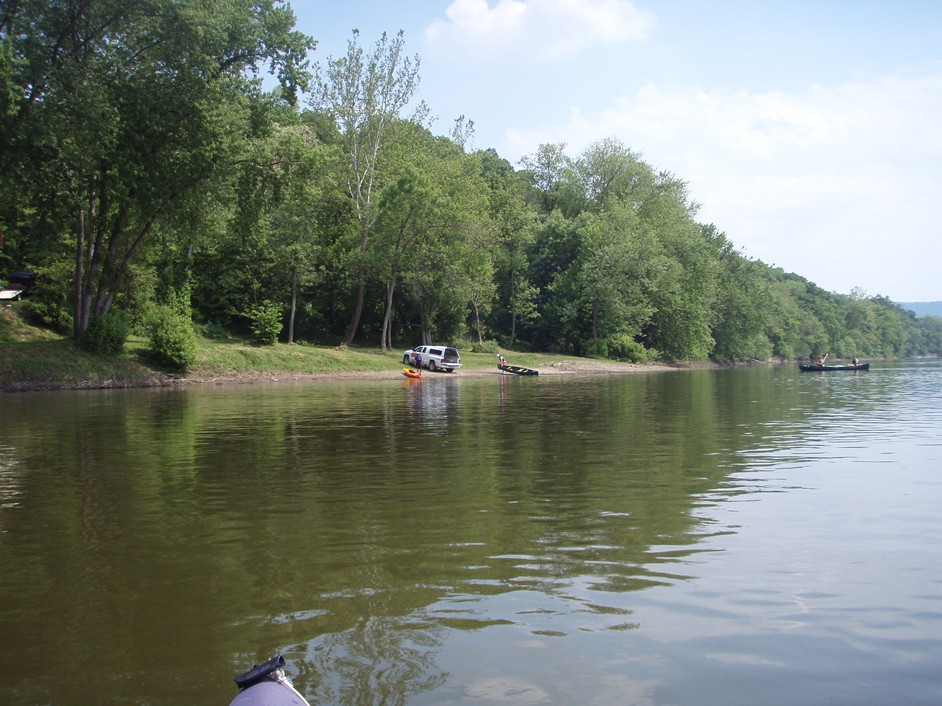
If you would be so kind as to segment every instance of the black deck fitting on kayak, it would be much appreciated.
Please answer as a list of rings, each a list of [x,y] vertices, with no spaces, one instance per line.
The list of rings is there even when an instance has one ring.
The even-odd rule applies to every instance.
[[[285,659],[280,655],[277,656],[260,665],[256,665],[251,669],[235,677],[234,680],[239,689],[243,690],[261,681],[269,676],[272,672],[285,666]]]

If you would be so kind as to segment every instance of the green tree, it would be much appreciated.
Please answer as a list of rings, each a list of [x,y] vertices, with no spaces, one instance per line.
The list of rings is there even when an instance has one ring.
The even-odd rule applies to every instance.
[[[493,317],[495,329],[504,331],[506,347],[513,349],[518,335],[518,326],[530,323],[537,316],[536,297],[538,290],[529,281],[529,251],[534,242],[536,230],[536,213],[524,198],[524,183],[506,160],[500,159],[494,150],[478,152],[484,181],[489,185],[489,214],[495,233],[492,261],[494,272],[493,292],[497,301]],[[483,337],[478,324],[479,340]]]
[[[295,21],[290,9],[273,0],[237,0],[224,6],[187,0],[106,0],[78,5],[24,0],[4,5],[2,24],[4,55],[0,112],[4,178],[31,176],[11,195],[5,186],[4,205],[47,207],[55,220],[52,230],[75,232],[75,335],[80,338],[92,319],[106,315],[116,297],[126,286],[132,267],[161,220],[206,198],[203,189],[222,166],[233,159],[232,146],[252,126],[253,104],[257,104],[257,85],[247,77],[268,63],[290,95],[305,82],[306,55],[314,41],[291,29]]]
[[[294,342],[299,289],[324,271],[323,252],[328,245],[329,229],[324,221],[324,215],[334,211],[323,207],[335,201],[339,184],[333,179],[339,172],[340,156],[338,152],[322,145],[310,128],[304,125],[282,127],[275,136],[273,167],[278,175],[275,186],[270,214],[270,245],[277,270],[286,273],[290,288],[288,314],[288,343]]]
[[[576,167],[573,161],[565,152],[566,143],[547,144],[539,146],[534,154],[522,157],[521,162],[525,176],[533,188],[536,204],[543,212],[548,213],[558,209],[569,218],[579,214],[587,205],[586,187],[579,183]]]
[[[354,309],[344,341],[352,344],[358,330],[365,302],[370,242],[375,221],[374,194],[381,190],[383,176],[378,169],[381,149],[391,123],[397,119],[414,94],[419,81],[419,57],[404,57],[404,34],[401,30],[392,40],[384,33],[376,43],[372,53],[368,57],[358,43],[360,33],[354,29],[345,57],[329,58],[325,67],[317,66],[317,78],[312,104],[332,117],[340,128],[342,143],[348,159],[346,182],[359,228],[359,257],[356,266],[356,287]]]
[[[715,343],[711,357],[720,361],[735,361],[755,359],[765,359],[773,355],[772,343],[767,335],[772,323],[774,301],[767,272],[761,263],[748,259],[735,250],[724,234],[718,233],[712,224],[702,228],[703,235],[712,246],[719,267],[717,293],[713,314],[712,336]]]
[[[573,268],[578,279],[579,297],[583,304],[582,310],[574,313],[590,323],[588,334],[590,341],[597,342],[619,332],[638,337],[654,312],[650,302],[650,289],[658,266],[663,267],[663,261],[656,251],[657,245],[642,227],[636,211],[629,206],[617,205],[596,216],[588,216],[583,231],[583,243],[579,260]]]
[[[385,189],[380,200],[380,213],[376,225],[377,244],[374,250],[376,261],[375,267],[384,285],[386,293],[381,332],[381,349],[385,352],[391,344],[391,320],[395,293],[403,266],[415,256],[416,250],[421,248],[422,239],[430,236],[435,209],[439,207],[439,197],[427,176],[412,167],[407,166],[400,177]]]
[[[611,137],[596,142],[588,146],[577,161],[575,167],[588,203],[595,209],[602,209],[616,201],[629,201],[638,209],[643,199],[647,197],[653,186],[653,171],[638,156],[616,139]]]
[[[494,292],[491,231],[487,209],[487,187],[481,174],[481,164],[477,155],[468,155],[450,139],[436,136],[413,121],[398,121],[391,128],[387,145],[380,157],[383,171],[401,176],[394,188],[385,190],[380,220],[386,220],[385,208],[393,208],[395,222],[408,228],[385,229],[384,238],[377,237],[372,262],[380,265],[373,268],[380,276],[387,293],[383,339],[390,345],[392,304],[388,283],[403,280],[402,312],[408,321],[418,322],[420,340],[429,343],[434,336],[451,336],[459,333],[463,321],[489,306]],[[396,267],[396,277],[391,277],[390,263]],[[397,233],[396,239],[389,240],[389,233]]]

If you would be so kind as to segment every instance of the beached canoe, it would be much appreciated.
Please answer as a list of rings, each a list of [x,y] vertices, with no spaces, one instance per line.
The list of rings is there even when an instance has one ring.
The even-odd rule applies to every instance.
[[[498,367],[501,371],[519,375],[537,375],[539,374],[537,370],[532,369],[520,366],[504,364],[499,364]]]

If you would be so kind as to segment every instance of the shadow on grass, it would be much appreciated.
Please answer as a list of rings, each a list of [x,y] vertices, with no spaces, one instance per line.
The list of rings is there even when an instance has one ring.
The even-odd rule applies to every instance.
[[[70,339],[58,339],[0,343],[0,384],[4,389],[19,390],[88,387],[113,387],[136,386],[165,373],[140,356],[140,350],[127,350],[119,354],[99,356],[82,350]]]
[[[156,374],[176,377],[183,377],[186,373],[186,366],[180,366],[169,363],[160,356],[148,348],[135,348],[127,354],[144,370],[146,370],[152,375]]]

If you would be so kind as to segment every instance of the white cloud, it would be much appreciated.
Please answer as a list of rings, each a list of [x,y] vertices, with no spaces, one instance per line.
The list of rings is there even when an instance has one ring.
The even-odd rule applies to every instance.
[[[515,156],[532,151],[541,141],[565,141],[576,151],[594,141],[614,134],[633,149],[694,167],[704,163],[713,169],[725,163],[728,169],[738,165],[760,171],[801,171],[825,163],[857,164],[881,159],[911,161],[937,165],[942,154],[942,123],[936,119],[942,109],[942,77],[891,78],[842,85],[834,88],[814,87],[802,93],[753,93],[737,89],[706,90],[680,86],[646,86],[629,97],[616,98],[608,108],[590,115],[573,106],[567,122],[541,126],[535,129],[507,131],[507,151]]]
[[[802,92],[751,92],[741,89],[706,90],[680,86],[648,86],[615,101],[602,111],[588,114],[574,106],[567,121],[530,130],[507,131],[501,152],[511,159],[531,152],[542,142],[566,142],[573,157],[595,140],[615,136],[656,168],[669,170],[689,183],[691,197],[703,205],[699,219],[714,223],[750,255],[803,275],[829,289],[846,292],[858,284],[872,292],[891,294],[913,285],[912,277],[934,278],[926,261],[942,260],[942,216],[933,204],[942,190],[942,76],[873,78],[830,87],[814,86]]]
[[[438,19],[425,29],[425,39],[431,47],[446,50],[475,61],[499,57],[526,57],[538,60],[562,60],[594,45],[644,40],[655,22],[653,16],[637,9],[631,0],[500,0],[492,7],[488,0],[455,0],[445,11],[446,19]]]

